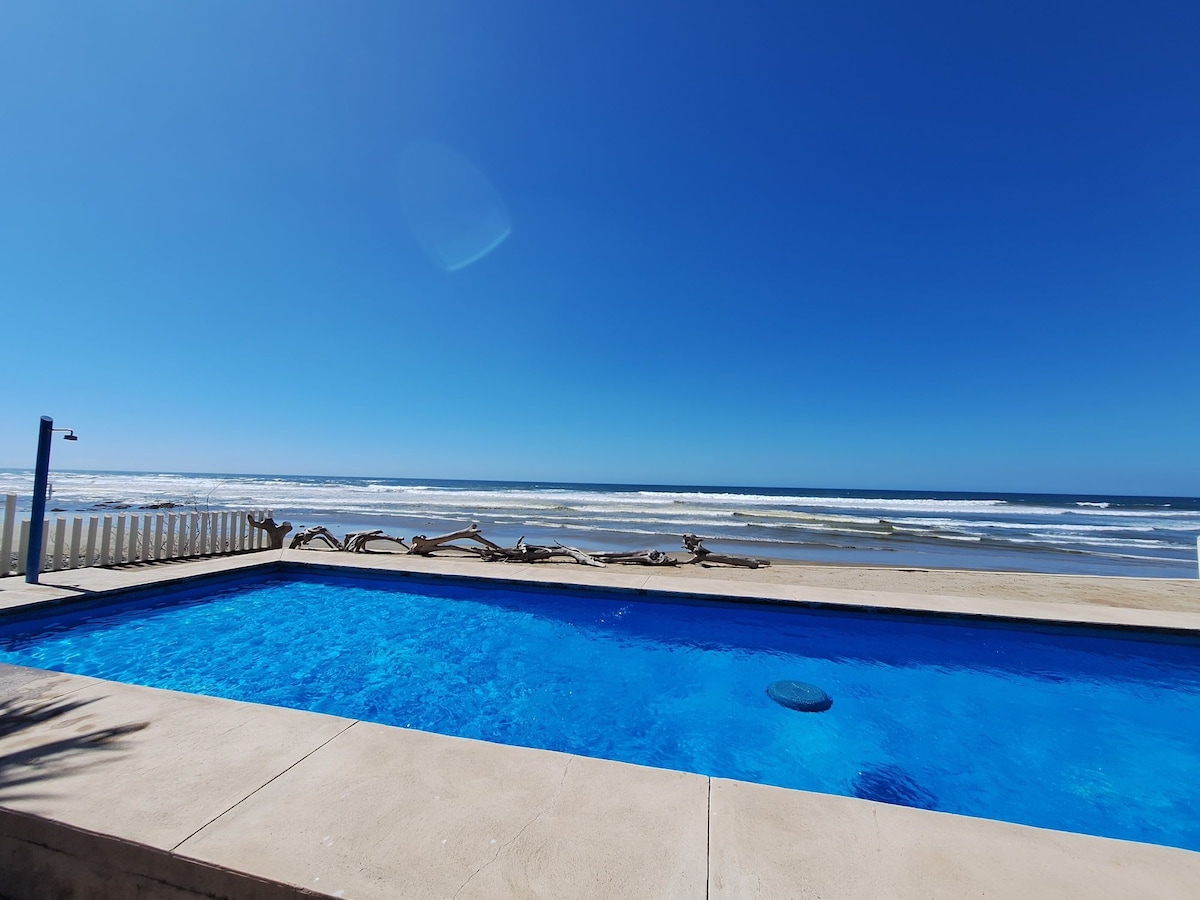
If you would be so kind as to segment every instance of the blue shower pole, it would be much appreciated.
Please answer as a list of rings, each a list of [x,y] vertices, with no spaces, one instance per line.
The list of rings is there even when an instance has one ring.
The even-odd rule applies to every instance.
[[[37,584],[42,561],[43,525],[45,513],[51,443],[53,428],[53,419],[42,415],[40,423],[28,549],[26,560],[26,581],[31,584]]]

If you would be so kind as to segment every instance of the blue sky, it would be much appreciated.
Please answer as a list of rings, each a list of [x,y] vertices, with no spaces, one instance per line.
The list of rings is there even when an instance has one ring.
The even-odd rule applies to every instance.
[[[60,3],[8,1],[0,7],[0,350],[9,391],[0,416],[0,465],[31,466],[39,414],[80,431],[81,441],[54,447],[57,467],[835,487],[1200,494],[1200,53],[1198,3],[603,3]]]

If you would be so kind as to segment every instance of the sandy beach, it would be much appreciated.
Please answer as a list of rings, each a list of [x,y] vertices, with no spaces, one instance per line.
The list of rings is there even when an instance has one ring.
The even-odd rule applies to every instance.
[[[760,583],[900,593],[1094,605],[1151,610],[1200,612],[1200,579],[1179,579],[1057,575],[987,571],[808,565],[775,560],[769,568],[741,569],[729,567],[684,565],[668,570],[673,574],[694,577]]]

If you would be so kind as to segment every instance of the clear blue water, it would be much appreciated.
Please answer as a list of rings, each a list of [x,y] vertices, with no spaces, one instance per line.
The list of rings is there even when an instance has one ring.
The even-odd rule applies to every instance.
[[[610,592],[570,593],[447,582],[368,580],[309,574],[199,588],[100,608],[60,609],[49,618],[0,621],[0,660],[178,690],[323,712],[412,728],[1075,831],[1200,850],[1200,647],[1196,639],[969,622],[964,620],[663,599]],[[781,678],[817,683],[834,697],[833,709],[819,714],[793,712],[770,701],[765,687]]]

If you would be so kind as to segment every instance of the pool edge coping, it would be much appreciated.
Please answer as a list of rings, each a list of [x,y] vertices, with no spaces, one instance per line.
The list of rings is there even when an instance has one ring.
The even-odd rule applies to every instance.
[[[1036,601],[824,587],[677,576],[656,567],[611,567],[602,574],[587,567],[489,563],[468,559],[413,557],[401,554],[354,555],[285,550],[161,565],[149,564],[94,570],[119,576],[120,583],[94,588],[69,587],[60,583],[87,578],[88,570],[53,573],[43,584],[14,591],[28,596],[48,592],[49,596],[0,606],[0,621],[10,616],[82,602],[92,602],[155,588],[172,589],[187,583],[273,569],[281,572],[302,569],[340,573],[360,572],[464,582],[483,581],[514,586],[663,595],[680,598],[793,606],[832,610],[926,615],[940,618],[979,619],[1011,624],[1095,627],[1104,630],[1139,630],[1185,636],[1200,635],[1200,611],[1158,610],[1097,604]]]

